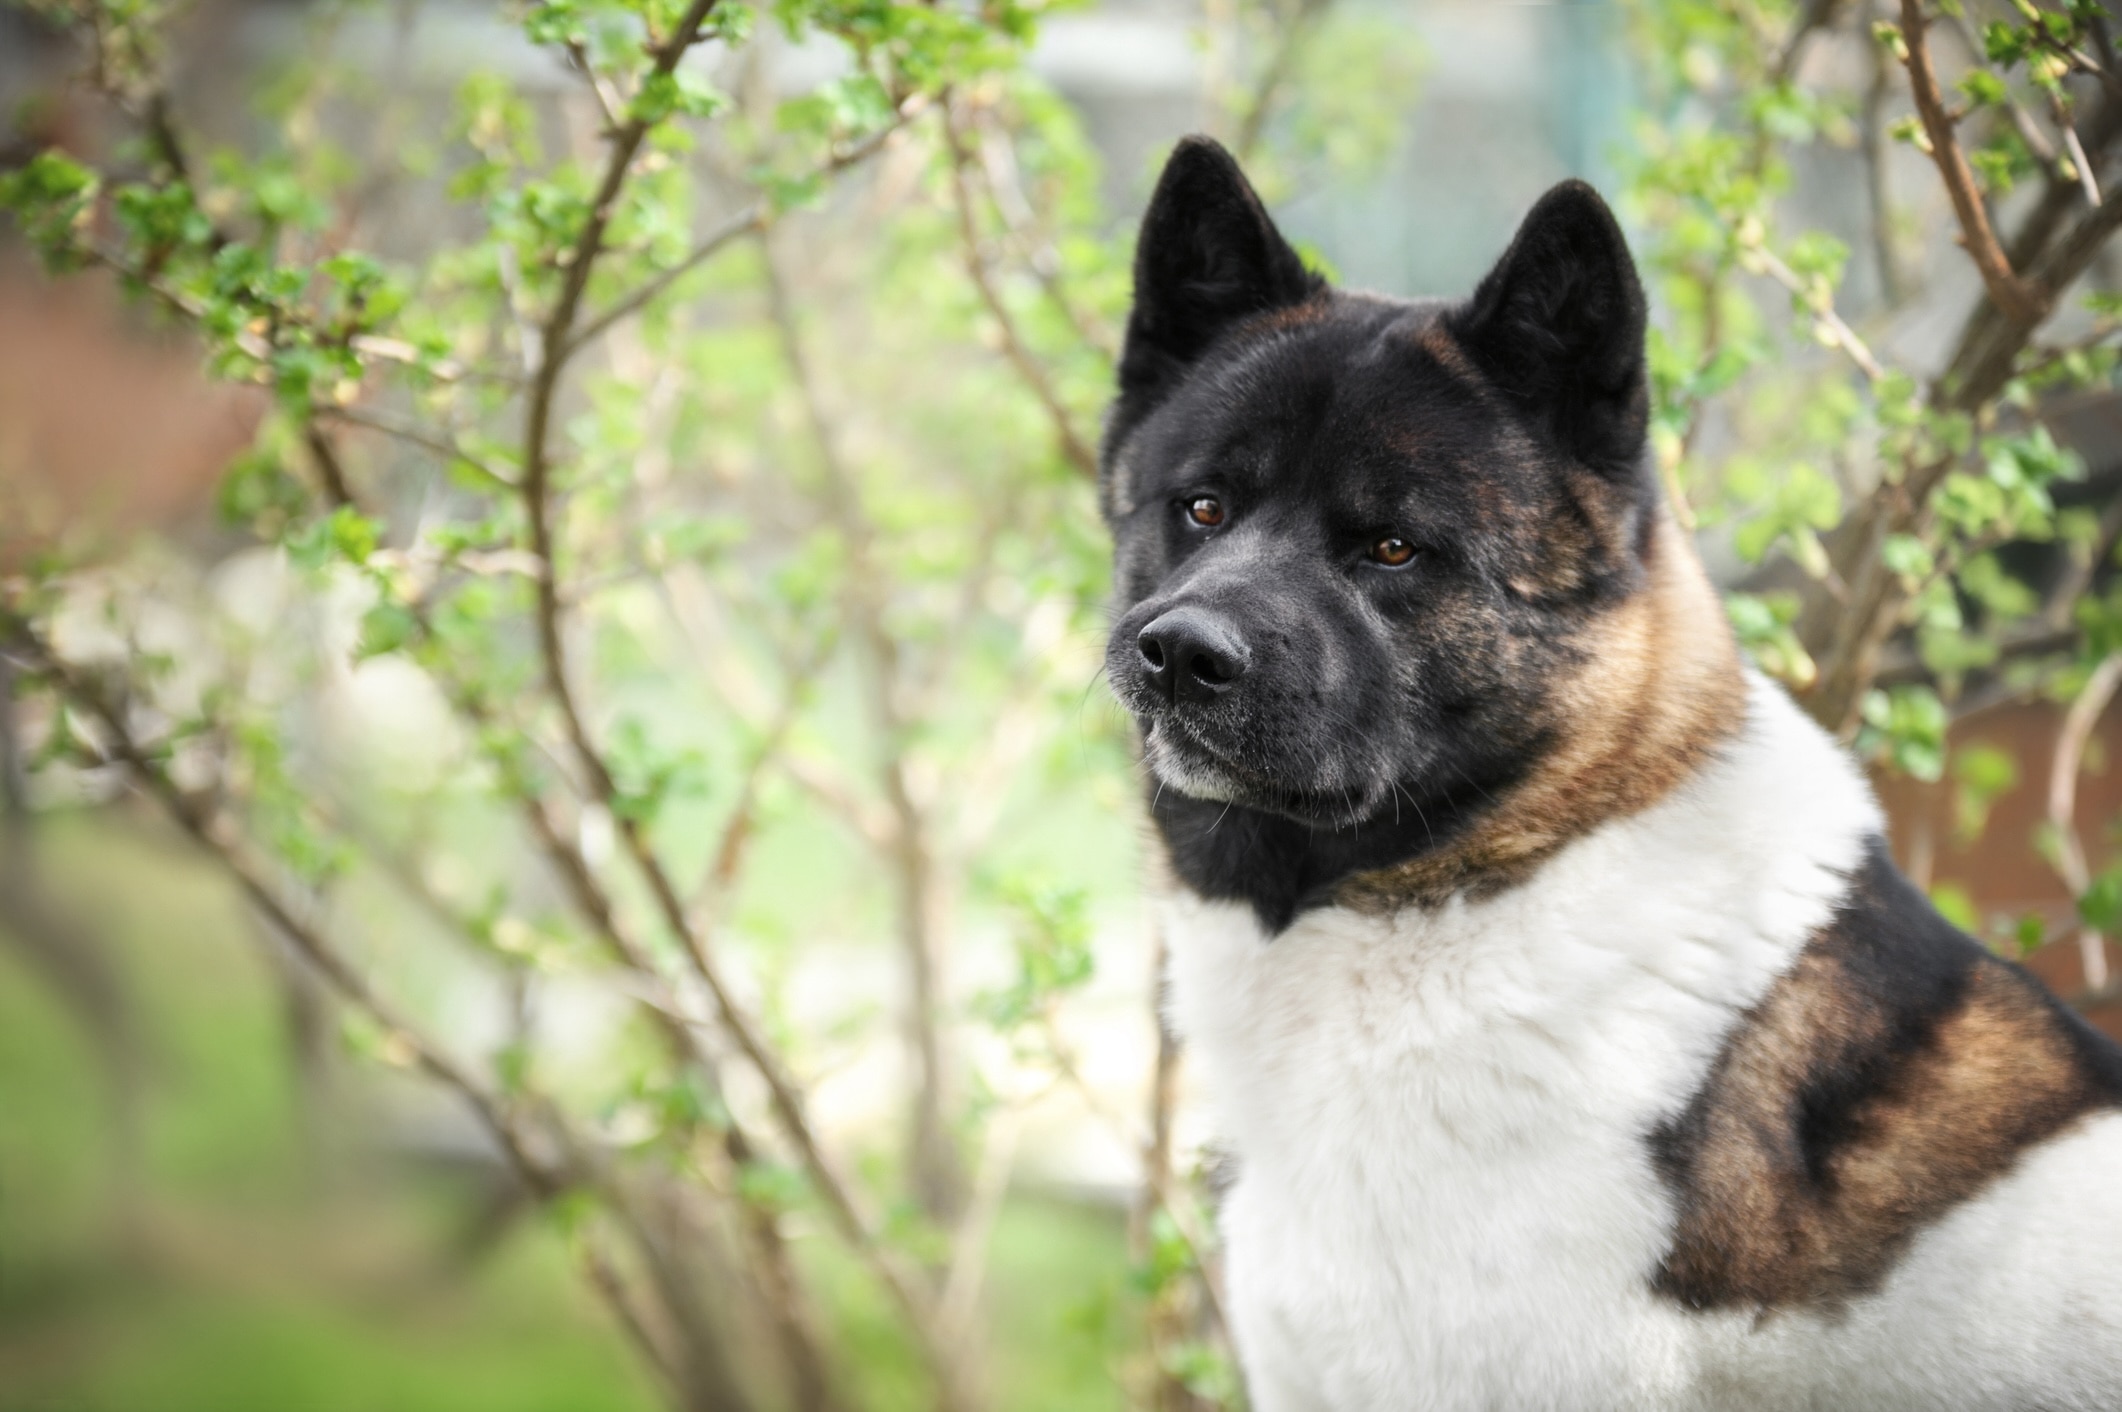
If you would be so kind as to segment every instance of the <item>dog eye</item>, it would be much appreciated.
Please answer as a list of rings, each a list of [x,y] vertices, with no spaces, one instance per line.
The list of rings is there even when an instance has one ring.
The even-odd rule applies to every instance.
[[[1212,528],[1221,525],[1226,518],[1226,512],[1219,499],[1211,496],[1196,496],[1187,503],[1186,510],[1189,519],[1195,524],[1203,527]]]
[[[1416,557],[1417,549],[1405,540],[1392,536],[1387,536],[1375,542],[1370,548],[1369,555],[1373,562],[1389,567],[1402,567]]]

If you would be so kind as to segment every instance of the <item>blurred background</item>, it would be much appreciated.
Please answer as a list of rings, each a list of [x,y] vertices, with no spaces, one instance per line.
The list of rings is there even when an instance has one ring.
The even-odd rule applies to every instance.
[[[1996,335],[1881,3],[1326,0],[954,5],[411,0],[0,3],[0,442],[0,1409],[1211,1408],[1242,1402],[1218,1321],[1213,1168],[1178,1044],[1156,1024],[1156,879],[1123,721],[1099,681],[1106,568],[1093,456],[1126,304],[1132,228],[1173,140],[1207,130],[1241,154],[1287,235],[1338,281],[1403,295],[1466,292],[1554,180],[1587,176],[1619,204],[1656,299],[1660,466],[1754,653],[1872,762],[1895,816],[1896,851],[1947,912],[2114,1024],[2106,934],[2122,917],[2111,755],[2122,420],[2113,398],[2105,156],[2122,131],[2101,7],[2079,5],[2012,51],[2026,7],[1940,11],[1931,38],[1990,214],[2056,294],[1974,395],[1955,370]],[[1895,521],[1914,483],[1946,508]]]

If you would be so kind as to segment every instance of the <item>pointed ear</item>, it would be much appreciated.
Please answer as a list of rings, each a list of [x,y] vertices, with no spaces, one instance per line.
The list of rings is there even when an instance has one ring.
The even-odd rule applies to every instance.
[[[1507,252],[1452,321],[1452,332],[1481,368],[1550,432],[1561,450],[1598,470],[1617,476],[1636,473],[1645,442],[1649,408],[1644,349],[1645,299],[1626,241],[1610,210],[1591,186],[1568,180],[1548,191],[1527,215]]]
[[[1141,404],[1164,388],[1230,326],[1252,315],[1302,302],[1323,285],[1279,234],[1233,157],[1214,140],[1197,136],[1181,140],[1166,163],[1141,227],[1134,264],[1135,301],[1128,323],[1120,372],[1121,398]]]

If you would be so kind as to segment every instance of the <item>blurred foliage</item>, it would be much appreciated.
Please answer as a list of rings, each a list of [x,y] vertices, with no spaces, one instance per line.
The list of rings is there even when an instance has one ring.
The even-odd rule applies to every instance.
[[[80,1307],[149,1351],[113,1364],[227,1407],[359,1386],[398,1405],[602,1404],[827,1409],[1237,1406],[1204,1182],[1170,1153],[1170,1048],[1136,1015],[1146,1099],[1117,1112],[1077,1038],[1116,951],[1144,972],[1125,726],[1098,690],[1106,568],[1090,466],[1127,304],[1129,243],[1077,114],[1025,67],[1043,4],[556,0],[509,7],[496,54],[436,93],[342,39],[386,32],[375,6],[319,4],[227,122],[187,126],[168,80],[183,13],[153,0],[35,0],[117,135],[108,149],[51,146],[0,172],[0,205],[53,273],[100,271],[258,401],[260,429],[222,481],[217,534],[113,540],[28,495],[3,505],[31,550],[0,569],[0,650],[20,677],[13,708],[47,813],[139,794],[221,866],[254,913],[266,981],[367,1091],[418,1094],[472,1171],[542,1207],[535,1234],[438,1306],[458,1363],[390,1378],[426,1334],[356,1319],[306,1286],[187,1312],[170,1289]],[[2075,696],[2121,642],[2108,515],[2079,495],[2086,470],[2040,419],[2044,397],[2108,386],[2119,306],[2098,295],[2054,341],[2000,338],[1977,303],[1953,367],[1895,359],[1877,336],[1904,311],[1968,303],[1901,208],[1943,209],[1933,142],[1894,78],[1910,37],[1851,8],[1751,0],[1634,0],[1644,106],[1623,195],[1655,297],[1653,442],[1677,512],[1742,576],[1731,619],[1754,660],[1891,769],[1955,783],[1960,828],[1976,832],[2022,766],[1950,731],[1973,701]],[[1388,11],[1302,0],[1214,6],[1204,37],[1208,111],[1274,199],[1387,161],[1428,57]],[[2093,7],[2018,5],[1991,16],[1938,6],[1932,26],[1981,22],[1951,102],[1981,194],[2075,192],[2104,22]],[[1019,1130],[1053,1103],[1150,1158],[1129,1220],[1006,1196]],[[0,1139],[20,1212],[72,1209],[84,1101],[62,1101]],[[240,1191],[264,1106],[323,1102],[252,1058],[183,1143]],[[1870,231],[1814,229],[1794,196],[1800,168],[1841,160],[1917,173],[1924,197],[1874,203]],[[206,1032],[222,956],[136,982],[176,1028]],[[67,1043],[26,1022],[1,1052],[35,1092]],[[1868,60],[1870,88],[1806,79],[1803,46],[1835,41]],[[231,1344],[259,1348],[251,1392],[186,1369]],[[270,1002],[251,996],[213,1039],[259,1053]],[[450,1204],[414,1181],[381,1203],[380,1230]],[[2011,557],[2030,545],[2062,555],[2062,599]],[[2094,870],[2081,917],[2111,927],[2115,873]],[[487,1363],[503,1336],[535,1348],[506,1375]],[[584,1306],[638,1356],[623,1374]],[[34,1216],[4,1228],[18,1252],[41,1237]]]
[[[12,508],[44,533],[5,584],[4,619],[42,799],[97,802],[138,786],[220,863],[330,992],[309,999],[358,1073],[421,1070],[456,1096],[432,1115],[504,1182],[507,1164],[548,1210],[539,1249],[579,1270],[674,1406],[1162,1406],[1236,1399],[1229,1354],[1200,1282],[1216,1277],[1194,1175],[1166,1171],[1135,1211],[1130,1255],[1108,1217],[1001,1199],[1018,1126],[1058,1100],[1130,1146],[1170,1114],[1113,1111],[1071,1038],[1105,952],[1139,938],[1126,735],[1096,688],[1106,570],[1090,457],[1126,310],[1130,233],[1113,222],[1078,115],[1024,68],[1042,6],[556,0],[512,8],[513,47],[442,94],[376,70],[356,34],[380,33],[374,7],[322,4],[260,82],[233,145],[183,121],[167,79],[183,16],[136,0],[40,4],[123,133],[109,152],[45,149],[0,177],[0,202],[52,272],[101,271],[201,345],[211,374],[262,394],[263,424],[223,481],[214,550],[109,541],[30,502]],[[1397,24],[1313,2],[1239,5],[1212,29],[1217,109],[1263,169],[1367,169],[1391,153],[1418,63]]]
[[[1737,560],[1731,620],[1753,660],[1870,761],[1923,782],[1954,778],[1959,847],[1982,836],[1994,800],[2017,785],[2021,764],[1991,744],[1954,748],[1953,724],[2014,701],[2072,702],[2115,645],[2101,635],[2116,544],[2115,486],[2088,483],[2085,463],[2050,430],[2047,407],[2113,391],[2115,299],[2090,256],[2110,239],[2114,204],[2100,192],[2116,139],[2111,43],[2102,7],[2085,3],[1936,3],[1827,6],[1770,0],[1637,0],[1629,7],[1646,89],[1626,193],[1661,318],[1650,339],[1655,447],[1682,516]],[[1991,246],[2031,314],[2007,308],[1994,270],[1968,286]],[[1957,884],[1939,899],[1975,931],[1987,927]],[[2003,918],[1991,938],[2010,955],[2025,949],[2025,926]],[[1966,171],[1966,198],[1979,227],[1949,199],[1952,170]],[[1938,91],[1932,118],[1917,95],[1919,73]]]

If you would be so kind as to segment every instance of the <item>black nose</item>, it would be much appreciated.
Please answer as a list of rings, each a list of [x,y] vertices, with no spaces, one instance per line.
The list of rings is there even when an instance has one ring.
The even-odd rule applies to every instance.
[[[1138,636],[1137,644],[1148,682],[1168,700],[1209,701],[1224,693],[1248,669],[1250,653],[1232,626],[1219,615],[1197,606],[1174,608],[1152,621]]]

